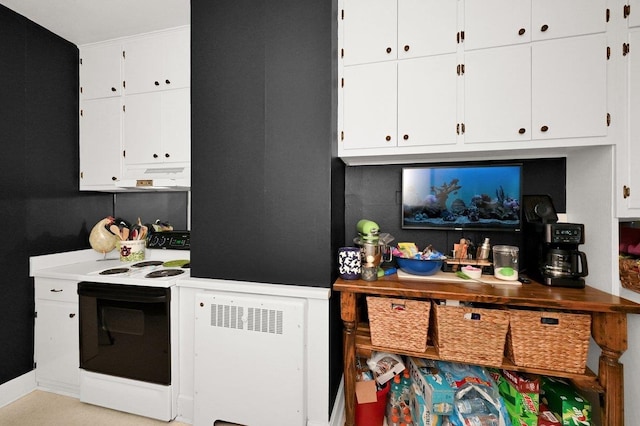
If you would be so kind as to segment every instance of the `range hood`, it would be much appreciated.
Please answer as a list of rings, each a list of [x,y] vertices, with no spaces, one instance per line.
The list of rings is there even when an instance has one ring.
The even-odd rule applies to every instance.
[[[152,168],[142,169],[123,177],[115,182],[116,188],[131,191],[190,191],[190,167],[176,167],[174,168]]]

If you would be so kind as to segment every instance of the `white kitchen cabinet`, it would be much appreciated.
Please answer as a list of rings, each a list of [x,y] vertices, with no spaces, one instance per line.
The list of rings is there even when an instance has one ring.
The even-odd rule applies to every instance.
[[[532,41],[543,40],[604,32],[606,30],[607,4],[606,0],[591,0],[587,1],[581,0],[533,0],[531,4],[531,11]]]
[[[618,163],[616,197],[622,196],[618,216],[635,218],[640,216],[640,167],[638,167],[638,158],[640,158],[640,54],[633,47],[627,55],[628,103],[628,113],[629,131],[626,141],[626,155],[619,159]],[[628,41],[631,46],[640,46],[640,28],[629,31]]]
[[[630,28],[636,27],[640,26],[640,0],[627,0],[625,7],[624,16],[627,16],[628,26]]]
[[[121,137],[122,103],[121,97],[81,101],[80,128],[80,190],[89,190],[113,189],[114,182],[121,178]]]
[[[607,83],[606,36],[602,34],[591,35],[532,43],[532,139],[554,139],[588,137],[601,137],[607,135]]]
[[[35,283],[35,307],[36,311],[35,328],[35,360],[36,364],[35,373],[38,386],[56,392],[78,395],[79,391],[79,332],[78,309],[77,282],[45,278],[36,278]]]
[[[124,61],[123,70],[125,88],[124,91],[127,95],[140,93],[183,88],[190,86],[190,34],[189,29],[180,29],[159,33],[155,33],[145,36],[128,39],[123,42]]]
[[[531,139],[531,48],[527,45],[518,45],[469,52],[465,55],[464,94],[464,143],[526,141]]]
[[[123,141],[125,174],[131,168],[178,163],[183,165],[190,162],[190,89],[171,90],[126,96],[124,110],[124,136]]]
[[[122,91],[121,63],[122,53],[120,42],[111,42],[83,46],[80,50],[80,99],[84,100],[109,97],[117,97],[121,95]]]
[[[341,143],[344,149],[369,148],[388,148],[397,146],[397,64],[393,62],[381,62],[373,64],[345,67],[344,71],[343,100],[343,120],[342,139]]]
[[[368,0],[345,0],[341,16],[344,23],[341,50],[345,66],[367,63],[409,58],[457,52],[457,16],[458,2],[448,0]]]
[[[344,104],[344,121],[342,145],[344,149],[387,148],[429,145],[455,144],[456,140],[457,76],[455,72],[456,62],[456,54],[450,54],[406,60],[398,62],[387,62],[347,67],[344,72],[343,100]]]
[[[504,46],[531,42],[531,0],[465,0],[464,5],[464,45],[465,51],[482,48]]]

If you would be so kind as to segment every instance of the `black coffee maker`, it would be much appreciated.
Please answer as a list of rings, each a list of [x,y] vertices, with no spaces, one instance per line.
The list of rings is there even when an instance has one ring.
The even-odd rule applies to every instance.
[[[536,195],[534,196],[524,196],[523,203],[526,222],[524,228],[524,250],[526,273],[535,280],[549,286],[582,288],[586,285],[584,278],[588,273],[588,267],[585,253],[578,250],[578,246],[584,243],[584,225],[575,223],[559,223],[555,209],[549,196]]]

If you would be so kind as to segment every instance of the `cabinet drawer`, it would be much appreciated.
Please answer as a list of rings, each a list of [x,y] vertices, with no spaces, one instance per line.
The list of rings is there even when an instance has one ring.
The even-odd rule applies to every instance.
[[[77,281],[71,281],[61,280],[42,278],[35,279],[35,299],[44,299],[60,301],[77,302],[78,298],[77,291]]]

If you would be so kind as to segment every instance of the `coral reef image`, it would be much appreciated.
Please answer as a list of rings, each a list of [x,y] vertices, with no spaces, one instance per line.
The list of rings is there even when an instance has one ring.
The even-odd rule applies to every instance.
[[[459,167],[403,168],[402,201],[403,228],[518,228],[520,223],[520,166],[492,166],[472,167]]]

